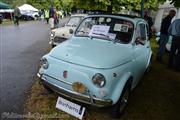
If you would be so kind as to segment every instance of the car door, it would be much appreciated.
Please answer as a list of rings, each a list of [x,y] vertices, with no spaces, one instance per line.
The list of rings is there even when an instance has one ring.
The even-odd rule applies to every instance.
[[[134,79],[133,84],[135,87],[136,85],[144,73],[145,72],[148,61],[150,54],[151,50],[150,45],[150,41],[148,39],[147,26],[145,22],[139,22],[136,27],[135,33],[134,48],[134,77],[135,81]]]

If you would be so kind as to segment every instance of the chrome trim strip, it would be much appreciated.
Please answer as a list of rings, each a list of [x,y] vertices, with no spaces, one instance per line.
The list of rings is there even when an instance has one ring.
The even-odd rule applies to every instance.
[[[72,85],[72,83],[62,80],[56,78],[46,74],[43,74],[45,78],[45,76],[46,76],[56,80],[69,85]]]

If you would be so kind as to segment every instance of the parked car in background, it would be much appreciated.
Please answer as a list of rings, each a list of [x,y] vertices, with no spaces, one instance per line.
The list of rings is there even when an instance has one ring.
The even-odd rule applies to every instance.
[[[38,13],[39,12],[35,12],[27,14],[35,19],[33,20],[36,20],[40,17]]]
[[[3,21],[3,16],[4,15],[0,14],[0,25]]]
[[[54,48],[47,54],[43,56],[40,62],[40,67],[38,75],[41,81],[45,88],[53,90],[58,93],[65,98],[69,100],[73,100],[92,105],[98,107],[103,107],[112,106],[112,115],[117,118],[119,114],[123,112],[128,102],[129,95],[133,89],[138,83],[141,78],[151,65],[152,53],[150,42],[148,38],[148,24],[144,19],[133,16],[121,15],[100,15],[90,15],[84,18],[78,27],[74,32],[73,36],[68,40],[60,44]]]
[[[33,12],[31,13],[23,13],[20,17],[21,20],[29,21],[30,20],[37,20],[39,17],[38,12]]]
[[[24,15],[22,15],[18,18],[21,20],[28,21],[33,20],[35,19],[31,16],[23,14]]]
[[[53,29],[50,34],[50,40],[49,44],[53,47],[66,40],[72,36],[72,33],[76,28],[84,17],[88,15],[86,14],[74,14],[76,15],[71,15],[71,16],[68,21],[65,25],[64,27],[56,28],[58,29]]]

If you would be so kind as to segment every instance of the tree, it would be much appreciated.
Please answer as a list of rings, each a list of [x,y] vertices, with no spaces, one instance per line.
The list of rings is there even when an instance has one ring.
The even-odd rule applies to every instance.
[[[3,2],[12,5],[12,7],[15,7],[17,5],[19,6],[25,3],[26,3],[30,4],[39,9],[45,9],[49,8],[51,4],[53,4],[55,8],[64,10],[65,11],[71,11],[72,8],[76,8],[88,10],[94,11],[92,10],[111,12],[115,12],[119,11],[124,8],[130,10],[140,10],[141,6],[140,7],[141,0],[0,0]],[[144,0],[145,2],[145,9],[156,9],[160,3],[163,3],[167,1],[165,0]],[[172,2],[170,3],[174,4],[175,7],[180,7],[180,0],[172,0]]]
[[[180,7],[180,0],[172,0],[172,2],[170,3],[174,4],[175,7]]]
[[[26,3],[26,0],[1,0],[1,1],[10,5],[11,5],[12,8],[16,8],[14,7],[19,6]]]
[[[85,0],[87,1],[80,0],[76,0],[75,5],[80,8],[90,10],[101,10],[109,12],[113,12],[113,11],[115,12],[121,10],[123,8],[131,10],[140,10],[140,6],[141,0],[132,0],[134,1],[130,0]],[[153,9],[157,8],[159,1],[160,0],[145,0],[145,8],[148,8]]]

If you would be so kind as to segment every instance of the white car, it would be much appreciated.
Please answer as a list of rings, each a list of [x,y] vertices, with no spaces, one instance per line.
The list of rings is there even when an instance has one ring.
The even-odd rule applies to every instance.
[[[74,14],[76,15],[71,15],[70,19],[68,21],[65,25],[64,27],[56,28],[58,29],[53,29],[50,34],[50,40],[49,44],[53,47],[54,47],[60,43],[66,40],[72,36],[73,30],[74,32],[76,28],[84,17],[88,15],[86,14]]]

